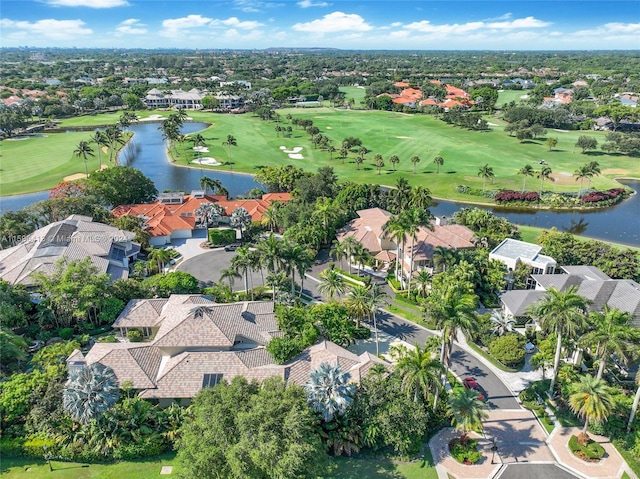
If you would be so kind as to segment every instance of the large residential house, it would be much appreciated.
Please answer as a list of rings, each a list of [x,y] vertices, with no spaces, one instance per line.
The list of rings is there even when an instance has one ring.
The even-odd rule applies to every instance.
[[[515,271],[519,264],[526,264],[532,268],[531,274],[553,274],[558,263],[551,257],[540,254],[542,250],[541,246],[509,238],[504,240],[490,252],[489,259],[498,260],[505,264],[509,271]],[[535,281],[531,277],[527,285],[527,289],[531,289],[535,288]]]
[[[640,285],[633,280],[619,279],[612,279],[598,268],[591,266],[561,266],[562,274],[535,274],[531,276],[535,282],[535,289],[507,291],[501,295],[500,299],[505,312],[515,317],[527,317],[527,308],[541,299],[549,289],[554,288],[563,292],[573,285],[577,287],[577,293],[590,301],[589,309],[593,311],[602,311],[605,305],[632,314],[634,327],[640,327]]]
[[[264,213],[274,201],[288,201],[291,197],[289,193],[273,193],[265,194],[259,199],[230,199],[222,195],[210,195],[200,190],[196,190],[187,195],[182,192],[162,193],[158,196],[158,200],[154,203],[117,206],[112,212],[117,218],[126,215],[138,216],[145,219],[145,226],[150,235],[150,244],[154,246],[161,246],[169,243],[175,239],[191,238],[194,229],[200,225],[200,217],[197,212],[198,208],[205,203],[215,203],[223,207],[226,217],[220,221],[227,224],[233,211],[238,208],[245,208],[251,217],[252,222],[260,222]]]
[[[128,277],[130,263],[135,260],[140,250],[140,246],[132,241],[136,234],[101,223],[94,222],[89,216],[72,215],[64,220],[55,222],[37,230],[13,247],[0,251],[0,278],[13,284],[32,285],[32,273],[53,273],[55,263],[62,259],[78,261],[88,257],[100,273],[108,273],[114,280]]]
[[[169,107],[192,110],[202,109],[202,100],[207,93],[194,88],[186,92],[180,89],[178,90],[162,91],[154,87],[148,92],[143,101],[148,108],[162,108]]]
[[[432,268],[434,251],[439,247],[452,250],[474,248],[472,240],[474,234],[470,229],[464,226],[448,222],[446,218],[440,217],[433,220],[432,224],[433,230],[423,227],[419,229],[412,247],[412,240],[408,238],[405,251],[401,253],[401,262],[404,276],[409,276],[411,257],[413,255],[413,271],[424,268]],[[384,264],[396,260],[398,245],[384,234],[383,227],[392,215],[379,207],[356,211],[359,217],[350,222],[336,233],[339,242],[350,236],[355,237],[373,255],[375,259]]]
[[[203,295],[173,295],[166,299],[135,299],[130,301],[112,326],[118,331],[120,341],[115,343],[97,343],[85,354],[76,349],[67,360],[70,371],[81,366],[99,363],[113,369],[120,384],[129,380],[142,398],[158,400],[162,407],[176,400],[186,404],[203,388],[214,386],[223,379],[229,381],[238,376],[260,381],[270,377],[277,376],[290,383],[301,385],[308,381],[309,373],[323,362],[341,365],[342,371],[350,373],[352,381],[357,382],[377,363],[389,367],[388,363],[368,353],[356,355],[329,341],[322,341],[308,348],[300,355],[283,365],[276,365],[265,347],[271,339],[283,336],[278,329],[273,302],[249,301],[218,305]],[[145,342],[130,342],[126,340],[126,332],[136,328],[143,333]]]

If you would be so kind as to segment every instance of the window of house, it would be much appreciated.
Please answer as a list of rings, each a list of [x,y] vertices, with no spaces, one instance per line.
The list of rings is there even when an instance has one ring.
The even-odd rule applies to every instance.
[[[212,387],[219,383],[221,380],[223,375],[218,373],[214,373],[216,374],[204,374],[203,379],[202,387],[204,388],[208,387]]]

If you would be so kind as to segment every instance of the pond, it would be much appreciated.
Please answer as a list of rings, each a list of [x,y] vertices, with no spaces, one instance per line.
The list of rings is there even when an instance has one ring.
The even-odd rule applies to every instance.
[[[120,163],[139,169],[156,184],[158,191],[177,190],[188,192],[199,188],[199,179],[205,175],[220,180],[231,196],[242,195],[253,188],[260,187],[250,175],[226,171],[175,166],[167,160],[166,145],[158,128],[159,124],[150,122],[133,125],[129,129],[135,133],[133,141],[121,152]],[[557,227],[559,230],[640,247],[640,194],[636,194],[616,207],[600,210],[583,211],[515,210],[492,207],[484,207],[514,223],[545,228]],[[0,198],[0,211],[16,210],[47,198],[48,191]],[[432,213],[439,216],[450,216],[459,209],[468,205],[438,199],[432,209]],[[184,124],[182,134],[188,134],[202,130],[207,126],[203,123],[193,122]],[[621,182],[640,193],[640,180],[626,180]]]

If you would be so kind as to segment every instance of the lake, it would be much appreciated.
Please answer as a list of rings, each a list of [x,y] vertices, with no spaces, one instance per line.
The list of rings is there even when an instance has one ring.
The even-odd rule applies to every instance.
[[[133,125],[129,128],[134,134],[134,138],[122,151],[120,157],[121,163],[139,169],[153,181],[159,191],[176,190],[188,192],[199,188],[199,179],[205,175],[220,180],[231,196],[242,195],[254,188],[261,187],[250,175],[225,171],[217,171],[209,169],[189,168],[176,166],[168,161],[166,153],[166,145],[158,128],[158,123],[145,122]],[[636,195],[613,208],[585,211],[515,210],[493,207],[484,207],[516,224],[528,225],[544,228],[556,227],[560,230],[604,240],[640,247],[640,194]],[[0,212],[20,209],[33,203],[47,198],[48,192],[42,192],[0,198]],[[438,199],[431,210],[434,215],[443,216],[452,216],[455,211],[468,205]],[[184,124],[182,134],[189,134],[204,129],[207,124],[194,122]],[[640,193],[640,184],[640,180],[626,180],[621,182]]]

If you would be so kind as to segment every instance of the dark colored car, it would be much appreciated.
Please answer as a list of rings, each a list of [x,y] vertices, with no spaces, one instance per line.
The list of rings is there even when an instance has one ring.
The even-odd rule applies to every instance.
[[[238,243],[231,243],[233,244],[228,244],[224,246],[225,251],[236,251],[241,245]]]
[[[486,399],[485,398],[485,395],[483,390],[476,380],[472,377],[468,377],[462,380],[462,382],[465,389],[472,389],[478,392],[478,398],[482,400]]]

